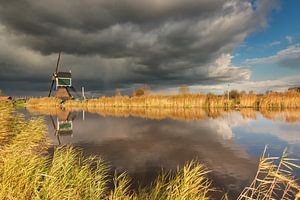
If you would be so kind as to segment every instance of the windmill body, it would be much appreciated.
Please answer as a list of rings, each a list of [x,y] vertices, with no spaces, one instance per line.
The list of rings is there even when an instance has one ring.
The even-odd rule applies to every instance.
[[[52,75],[52,83],[51,83],[48,97],[50,97],[52,92],[52,90],[56,90],[54,96],[63,100],[72,99],[73,97],[70,93],[69,89],[71,89],[75,92],[76,92],[73,86],[72,85],[72,76],[71,71],[67,72],[63,72],[59,71],[59,69],[60,57],[61,53],[59,53],[58,59],[55,72]],[[55,88],[53,88],[53,87],[55,83]]]

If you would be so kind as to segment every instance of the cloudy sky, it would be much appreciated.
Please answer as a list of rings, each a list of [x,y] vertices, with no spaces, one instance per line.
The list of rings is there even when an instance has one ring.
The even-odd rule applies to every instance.
[[[93,95],[110,94],[114,93],[115,88],[120,88],[123,93],[128,93],[140,85],[147,84],[156,92],[177,92],[178,86],[185,84],[190,86],[193,92],[221,92],[229,86],[232,89],[261,91],[268,90],[282,90],[299,84],[300,76],[299,62],[300,58],[300,25],[298,21],[300,17],[300,2],[290,0],[285,1],[273,0],[184,0],[83,0],[22,0],[14,1],[0,0],[0,89],[8,95],[45,95],[49,89],[51,75],[54,70],[59,51],[62,51],[61,71],[72,71],[74,85],[78,88],[84,86]]]

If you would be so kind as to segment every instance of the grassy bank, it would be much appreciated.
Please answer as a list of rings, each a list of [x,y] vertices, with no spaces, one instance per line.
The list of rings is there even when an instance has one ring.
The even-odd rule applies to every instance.
[[[130,178],[126,173],[116,174],[113,178],[108,174],[109,169],[105,163],[100,158],[92,157],[84,158],[75,150],[71,147],[61,147],[55,148],[53,155],[50,157],[47,152],[49,144],[46,138],[46,133],[47,129],[43,120],[39,118],[34,118],[26,121],[23,116],[16,114],[11,103],[0,103],[0,199],[94,199],[125,200],[143,199],[147,200],[164,199],[169,200],[178,199],[182,200],[199,199],[201,200],[210,199],[210,195],[218,192],[212,188],[212,183],[207,177],[208,170],[204,166],[193,161],[180,168],[174,173],[164,173],[158,177],[149,187],[132,190],[130,186]],[[288,199],[294,198],[299,192],[300,189],[293,174],[293,168],[300,167],[294,163],[295,159],[288,158],[285,151],[282,157],[267,157],[265,152],[261,158],[257,174],[252,184],[243,191],[238,199],[273,199],[279,196]]]

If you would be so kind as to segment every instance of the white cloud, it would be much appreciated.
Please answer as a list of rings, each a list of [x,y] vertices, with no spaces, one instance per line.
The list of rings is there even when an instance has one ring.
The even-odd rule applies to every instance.
[[[231,80],[249,80],[251,76],[251,70],[245,67],[240,67],[234,66],[232,63],[232,58],[234,57],[229,54],[223,54],[218,58],[216,59],[215,63],[208,68],[208,73],[209,77],[215,77],[213,78],[220,77],[224,77],[224,80],[226,80],[226,76],[228,80],[229,76]]]
[[[259,93],[264,92],[268,90],[277,91],[284,91],[288,89],[290,87],[298,86],[299,85],[300,75],[296,76],[291,76],[278,79],[271,80],[255,81],[250,81],[238,82],[230,83],[229,88],[230,90],[235,89],[239,90],[240,91],[254,91]],[[228,84],[217,84],[215,85],[202,85],[192,86],[190,87],[191,91],[199,92],[200,91],[212,91],[218,93],[224,93],[224,91],[228,90]]]
[[[286,36],[286,41],[287,39],[288,43],[292,43],[293,41],[293,37],[291,36]]]
[[[300,65],[300,45],[298,44],[294,45],[292,45],[288,47],[285,49],[279,51],[274,55],[266,57],[249,59],[246,59],[245,64],[251,64],[249,65],[260,64],[276,64],[287,67],[299,67]]]
[[[276,46],[281,44],[281,42],[279,41],[274,41],[272,42],[267,46],[271,47]]]
[[[283,122],[279,119],[274,123],[266,125],[266,123],[262,123],[258,121],[252,121],[254,122],[245,127],[249,132],[256,134],[265,134],[267,133],[271,135],[275,136],[281,140],[293,145],[300,145],[299,128],[300,128],[299,124],[288,124],[285,122]],[[281,113],[277,115],[284,115],[284,113]],[[265,120],[267,119],[262,119]]]

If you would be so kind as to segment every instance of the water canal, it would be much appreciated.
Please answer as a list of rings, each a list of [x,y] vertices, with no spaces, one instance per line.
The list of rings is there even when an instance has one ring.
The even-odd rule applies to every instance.
[[[173,170],[187,162],[193,160],[203,163],[211,170],[210,177],[216,187],[228,192],[232,196],[236,196],[251,180],[255,174],[260,154],[261,154],[266,144],[270,145],[269,152],[273,155],[279,155],[286,146],[291,157],[300,158],[300,110],[280,111],[272,111],[238,110],[228,111],[183,110],[177,111],[156,109],[152,110],[112,110],[72,111],[53,110],[49,111],[33,110],[25,111],[31,115],[44,116],[49,127],[48,136],[54,146],[70,144],[81,149],[84,155],[99,155],[118,172],[127,171],[133,179],[133,185],[149,185],[161,171]],[[300,175],[299,171],[295,174]]]

